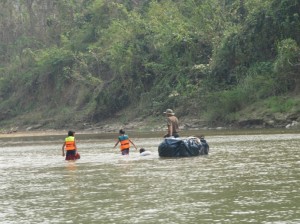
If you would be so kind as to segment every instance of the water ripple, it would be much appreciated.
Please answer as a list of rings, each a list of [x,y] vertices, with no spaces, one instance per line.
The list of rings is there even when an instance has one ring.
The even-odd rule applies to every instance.
[[[284,135],[261,135],[213,136],[208,140],[210,145],[210,155],[201,157],[170,159],[158,158],[157,148],[160,138],[135,139],[136,144],[153,152],[151,156],[141,157],[137,151],[131,149],[130,156],[121,156],[119,150],[113,148],[115,140],[111,139],[102,139],[98,141],[82,141],[78,143],[82,158],[75,162],[67,162],[61,155],[61,144],[51,143],[35,145],[6,145],[0,148],[0,166],[1,170],[0,189],[0,223],[135,223],[214,223],[300,223],[300,213],[298,208],[300,180],[299,176],[300,168],[298,147],[300,142],[300,137],[296,134]]]

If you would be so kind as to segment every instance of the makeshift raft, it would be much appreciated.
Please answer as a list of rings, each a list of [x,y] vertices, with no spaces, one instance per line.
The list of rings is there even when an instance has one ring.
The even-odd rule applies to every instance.
[[[185,139],[177,138],[165,138],[163,142],[158,146],[158,152],[160,157],[190,157],[202,155],[208,155],[209,150],[209,146],[205,139],[203,138],[200,139],[195,137],[190,137]]]

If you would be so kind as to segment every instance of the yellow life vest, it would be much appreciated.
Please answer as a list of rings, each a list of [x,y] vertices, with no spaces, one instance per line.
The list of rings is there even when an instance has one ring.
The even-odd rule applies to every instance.
[[[74,150],[76,149],[75,142],[75,137],[73,136],[67,136],[69,137],[65,138],[65,144],[66,150]]]

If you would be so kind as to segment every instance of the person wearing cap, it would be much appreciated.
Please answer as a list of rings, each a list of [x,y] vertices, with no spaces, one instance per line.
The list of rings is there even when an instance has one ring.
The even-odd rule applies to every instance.
[[[175,114],[172,109],[167,109],[164,113],[166,114],[167,118],[167,127],[168,133],[164,135],[164,138],[168,137],[172,137],[178,138],[179,136],[178,131],[179,133],[179,123],[178,119],[175,115]]]
[[[68,131],[68,137],[65,138],[65,142],[63,143],[62,150],[62,156],[65,156],[65,149],[66,151],[66,160],[75,160],[80,158],[80,156],[77,152],[77,148],[76,144],[75,137],[74,138],[75,132],[73,131]]]
[[[125,135],[125,131],[122,129],[120,129],[119,132],[120,136],[118,136],[118,139],[114,146],[114,149],[120,142],[120,146],[121,154],[124,155],[129,155],[130,143],[134,146],[137,151],[137,148],[135,144],[130,140],[132,139],[129,139],[128,135]]]

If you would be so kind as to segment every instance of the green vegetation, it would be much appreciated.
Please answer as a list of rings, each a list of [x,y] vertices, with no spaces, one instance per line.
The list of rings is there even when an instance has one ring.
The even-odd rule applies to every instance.
[[[234,123],[249,106],[264,102],[265,110],[274,113],[296,113],[300,111],[298,101],[294,98],[300,94],[300,2],[296,0],[255,0],[251,1],[237,0],[204,0],[200,1],[190,0],[140,1],[95,0],[51,1],[46,4],[40,4],[38,0],[30,1],[1,1],[0,6],[0,58],[0,124],[4,126],[27,126],[37,124],[53,128],[61,128],[86,123],[96,123],[116,116],[122,122],[127,122],[137,117],[158,116],[167,108],[174,108],[179,116],[188,116],[204,120],[212,124]]]

